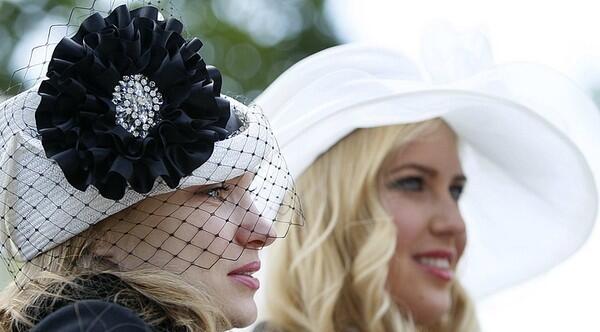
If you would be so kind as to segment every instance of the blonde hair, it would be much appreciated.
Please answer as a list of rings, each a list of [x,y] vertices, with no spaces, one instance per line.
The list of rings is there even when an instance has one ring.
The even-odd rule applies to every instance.
[[[205,331],[209,332],[229,330],[232,326],[220,309],[216,307],[207,292],[185,282],[180,276],[157,268],[147,268],[143,270],[123,271],[109,261],[95,254],[95,247],[102,242],[106,232],[105,222],[101,222],[87,231],[40,255],[22,266],[14,281],[0,293],[0,331],[28,330],[42,318],[38,314],[47,314],[48,307],[52,307],[57,303],[67,303],[83,299],[90,294],[96,294],[92,288],[105,286],[104,281],[117,284],[109,286],[106,300],[120,304],[133,310],[148,324],[154,328],[159,328],[163,326],[183,328],[187,331],[194,332]]]
[[[285,241],[275,244],[270,259],[272,265],[267,296],[267,319],[269,326],[277,330],[292,331],[414,331],[423,330],[413,324],[409,315],[403,313],[393,300],[386,287],[389,264],[395,253],[397,229],[379,201],[378,187],[381,170],[395,151],[426,131],[444,123],[440,119],[417,123],[357,130],[339,142],[314,162],[297,180],[297,190],[302,200],[306,222],[303,231],[289,233]],[[474,331],[478,329],[473,307],[460,285],[456,282],[452,289],[453,305],[450,313],[435,327],[429,327],[427,331]]]

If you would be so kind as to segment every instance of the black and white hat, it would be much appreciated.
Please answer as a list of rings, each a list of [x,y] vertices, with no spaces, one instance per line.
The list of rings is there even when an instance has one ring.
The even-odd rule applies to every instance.
[[[211,246],[198,250],[198,254],[182,258],[179,252],[167,252],[171,256],[208,269],[220,258],[236,260],[244,248],[230,249],[237,244],[220,236],[221,230],[232,225],[248,228],[248,233],[258,232],[267,237],[286,235],[288,225],[303,223],[293,183],[269,125],[259,108],[246,106],[232,98],[221,94],[221,77],[217,69],[206,65],[199,53],[202,43],[198,38],[186,39],[182,36],[183,24],[176,18],[163,19],[158,7],[147,5],[134,9],[122,5],[111,9],[106,17],[92,8],[74,35],[59,39],[49,59],[41,60],[48,70],[27,82],[31,86],[0,105],[0,250],[11,271],[17,273],[23,261],[27,262],[86,230],[106,218],[128,208],[136,209],[136,204],[148,197],[163,199],[172,208],[170,215],[144,210],[145,216],[158,218],[156,229],[161,230],[160,224],[169,223],[169,231],[163,229],[165,237],[179,237],[187,243],[200,234],[212,238]],[[172,206],[172,196],[178,190],[196,190],[200,187],[224,182],[233,187],[216,197],[213,193],[202,196],[212,204],[198,204],[197,194]],[[200,212],[213,227],[199,225],[179,231],[189,215]],[[258,231],[253,228],[258,219],[267,219],[271,228]],[[147,243],[160,252],[160,243]],[[30,63],[25,70],[33,70],[38,64]],[[199,255],[211,255],[199,264]],[[131,222],[124,215],[122,223]],[[53,47],[50,42],[43,47]]]

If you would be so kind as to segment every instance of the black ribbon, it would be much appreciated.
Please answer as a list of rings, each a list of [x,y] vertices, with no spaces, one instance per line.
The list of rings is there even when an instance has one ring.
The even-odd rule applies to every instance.
[[[210,158],[216,141],[225,139],[230,133],[226,128],[230,115],[230,103],[220,96],[221,79],[217,68],[207,66],[198,52],[203,44],[197,37],[187,41],[181,35],[184,25],[174,18],[159,22],[157,8],[149,6],[130,11],[125,4],[116,8],[105,19],[98,13],[86,18],[73,38],[65,38],[57,45],[49,65],[48,78],[40,85],[41,102],[36,112],[37,126],[47,157],[55,160],[60,166],[70,184],[84,192],[90,185],[95,186],[103,197],[116,200],[123,198],[128,183],[138,193],[146,193],[151,190],[157,177],[161,177],[169,187],[175,188],[184,176],[188,176]],[[160,121],[152,127],[146,137],[138,139],[116,123],[116,109],[112,101],[114,88],[125,75],[141,74],[154,81],[164,100],[160,110]]]

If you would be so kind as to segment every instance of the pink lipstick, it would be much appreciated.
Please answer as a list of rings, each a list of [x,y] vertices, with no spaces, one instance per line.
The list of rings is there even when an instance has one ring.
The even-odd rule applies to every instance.
[[[235,281],[240,283],[244,285],[252,290],[257,290],[260,288],[260,284],[259,280],[253,277],[252,274],[260,270],[261,265],[260,261],[255,261],[250,263],[236,269],[228,273],[228,277],[232,278]]]

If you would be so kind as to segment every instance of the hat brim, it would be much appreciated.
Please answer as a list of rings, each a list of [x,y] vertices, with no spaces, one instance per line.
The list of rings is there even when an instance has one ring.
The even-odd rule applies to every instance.
[[[300,125],[298,121],[278,129],[278,138],[292,174],[298,176],[321,154],[355,129],[417,122],[439,117],[445,120],[456,133],[461,143],[461,160],[469,182],[465,194],[461,200],[461,210],[468,227],[469,243],[463,262],[461,279],[474,297],[478,298],[547,270],[568,257],[582,245],[590,232],[596,217],[598,201],[595,182],[587,161],[576,145],[563,133],[525,105],[494,95],[473,91],[474,82],[463,82],[464,90],[457,86],[438,88],[428,87],[407,92],[404,87],[393,93],[394,84],[388,84],[390,90],[370,100],[332,110],[331,105],[324,105],[324,110],[314,109],[309,111],[325,116],[310,117],[310,124]]]

